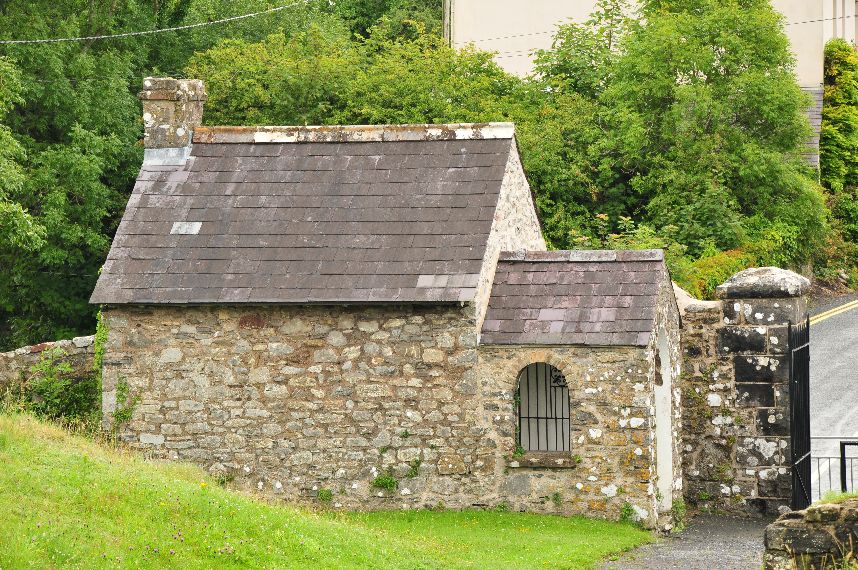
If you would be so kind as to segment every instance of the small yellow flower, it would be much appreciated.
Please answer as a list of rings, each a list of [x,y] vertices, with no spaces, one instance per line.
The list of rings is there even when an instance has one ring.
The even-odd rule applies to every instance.
[[[208,484],[207,482],[201,482],[201,488],[205,488],[209,485]]]

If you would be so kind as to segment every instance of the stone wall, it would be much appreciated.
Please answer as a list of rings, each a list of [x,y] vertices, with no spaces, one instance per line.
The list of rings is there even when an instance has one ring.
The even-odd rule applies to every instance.
[[[652,404],[652,357],[646,349],[630,348],[543,347],[480,347],[480,371],[483,415],[481,419],[489,433],[493,433],[496,440],[493,475],[498,483],[486,485],[485,491],[498,500],[507,500],[518,509],[533,511],[545,510],[546,501],[556,493],[561,495],[563,513],[617,518],[623,505],[629,502],[646,525],[655,526],[657,518],[654,466],[655,462],[654,419]],[[544,454],[526,454],[520,458],[514,458],[516,415],[513,398],[518,375],[522,368],[533,362],[545,362],[559,369],[566,376],[570,396],[572,460],[564,469],[544,469],[540,460]]]
[[[143,104],[144,144],[147,149],[184,148],[191,146],[193,129],[202,124],[203,106],[207,98],[203,82],[199,80],[146,77],[144,81],[144,87],[139,96]]]
[[[851,499],[839,504],[823,504],[812,506],[805,510],[788,513],[782,516],[774,523],[768,526],[765,533],[765,541],[764,570],[793,570],[797,568],[841,568],[844,562],[855,562],[858,548],[858,499]]]
[[[506,168],[482,265],[475,302],[477,317],[477,331],[481,330],[486,312],[501,251],[546,251],[546,244],[541,232],[540,223],[537,217],[530,186],[524,173],[516,143],[514,139]]]
[[[683,393],[683,426],[686,500],[696,506],[745,514],[777,514],[788,508],[791,495],[789,407],[789,369],[787,329],[789,322],[803,322],[807,308],[803,295],[808,285],[807,280],[789,271],[764,268],[748,270],[735,276],[717,290],[723,301],[702,303],[688,300],[684,303],[682,332],[684,356]]]
[[[4,392],[7,387],[28,379],[31,374],[31,368],[40,362],[46,351],[56,349],[61,350],[64,354],[58,357],[55,361],[68,363],[73,369],[72,376],[77,377],[88,377],[93,374],[94,346],[94,336],[86,336],[67,340],[43,343],[36,345],[23,347],[6,353],[0,353],[0,395]]]
[[[130,422],[119,431],[123,440],[156,456],[193,461],[257,489],[290,499],[314,500],[322,489],[332,490],[334,506],[377,509],[429,507],[441,503],[452,508],[507,505],[512,509],[619,517],[623,503],[630,502],[647,525],[656,521],[653,469],[652,355],[647,348],[478,348],[473,305],[441,307],[277,307],[115,308],[103,310],[110,330],[104,365],[105,419],[111,420],[119,382],[127,383],[131,397],[141,397]],[[560,463],[533,465],[528,458],[514,458],[516,418],[512,408],[519,369],[533,362],[547,362],[560,368],[569,380],[573,411],[573,451]],[[398,483],[395,492],[374,487],[375,478],[389,473]]]

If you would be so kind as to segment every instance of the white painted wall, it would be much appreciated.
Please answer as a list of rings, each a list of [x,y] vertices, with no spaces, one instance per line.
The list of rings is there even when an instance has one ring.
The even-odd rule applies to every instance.
[[[823,58],[825,39],[823,32],[825,26],[823,4],[833,0],[772,0],[772,5],[784,15],[784,30],[791,41],[796,61],[796,73],[800,86],[804,88],[814,88],[821,87],[823,80]],[[855,0],[834,0],[840,2],[850,2],[854,13]],[[854,28],[852,35],[854,40]]]
[[[495,60],[508,71],[523,76],[532,72],[532,52],[537,49],[549,48],[557,25],[567,20],[582,21],[593,11],[596,0],[447,0],[448,31],[452,46],[459,47],[472,43],[479,48],[499,52]],[[856,0],[772,0],[773,6],[784,14],[786,32],[792,43],[797,64],[796,70],[800,85],[809,88],[822,86],[824,42],[834,37],[841,37],[854,42],[856,38]]]
[[[496,61],[509,72],[524,76],[533,71],[531,54],[534,50],[550,48],[557,25],[567,20],[584,21],[593,10],[596,0],[530,0],[526,2],[519,0],[447,0],[449,4],[448,11],[450,15],[449,30],[451,42],[454,47],[463,47],[470,43],[483,50],[497,51]]]
[[[674,484],[674,467],[673,456],[674,440],[672,399],[673,377],[671,362],[671,356],[666,331],[661,326],[657,334],[657,349],[661,366],[662,384],[654,387],[656,434],[656,464],[658,499],[658,508],[660,513],[668,512],[672,509]]]

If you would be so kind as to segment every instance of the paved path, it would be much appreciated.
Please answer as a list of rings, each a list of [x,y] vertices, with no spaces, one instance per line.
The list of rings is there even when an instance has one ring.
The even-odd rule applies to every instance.
[[[712,515],[700,515],[692,520],[687,529],[682,532],[631,552],[619,560],[605,563],[601,570],[666,570],[671,569],[694,570],[758,570],[762,567],[763,533],[768,520],[748,520]]]
[[[811,437],[830,436],[858,436],[858,335],[858,308],[853,308],[816,323],[811,326]],[[828,470],[828,460],[819,458],[839,456],[838,441],[814,439],[812,443],[813,460],[812,465],[814,500],[832,486],[839,487],[838,463],[832,462],[833,471]],[[811,314],[816,315],[858,299],[855,294],[834,300],[812,310]],[[854,465],[856,478],[858,476],[858,460]],[[855,451],[850,451],[850,455],[858,455]]]

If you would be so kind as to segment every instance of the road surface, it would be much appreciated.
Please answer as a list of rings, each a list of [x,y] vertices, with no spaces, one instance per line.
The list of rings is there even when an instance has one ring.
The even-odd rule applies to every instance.
[[[850,295],[816,308],[810,314],[823,316],[811,321],[811,434],[813,438],[828,437],[832,438],[843,437],[858,439],[858,303],[851,304],[858,299],[858,295]],[[839,447],[836,440],[812,439],[814,491],[814,500],[830,488],[839,488],[839,465],[836,459],[831,461],[829,470],[829,458],[839,457]],[[858,481],[858,460],[856,458],[854,478]],[[858,457],[858,448],[847,455]],[[850,480],[852,463],[850,463]]]

